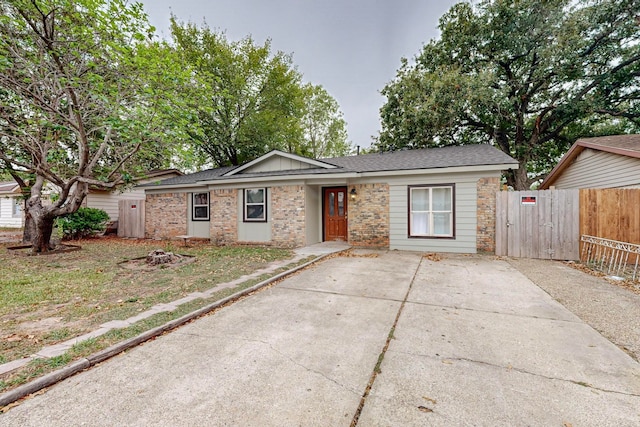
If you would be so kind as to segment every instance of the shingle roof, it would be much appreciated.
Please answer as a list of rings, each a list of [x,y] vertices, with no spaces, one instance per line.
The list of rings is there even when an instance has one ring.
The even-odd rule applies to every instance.
[[[510,164],[517,164],[517,161],[490,145],[484,144],[456,146],[437,148],[409,150],[352,156],[329,159],[323,159],[323,161],[352,170],[359,172],[370,172],[404,170],[414,170],[453,167]]]
[[[209,181],[216,181],[243,178],[304,175],[320,175],[342,173],[386,172],[409,170],[423,170],[441,168],[492,165],[518,165],[517,161],[494,147],[486,144],[457,146],[437,148],[409,150],[322,159],[320,161],[337,166],[337,168],[317,168],[262,172],[246,172],[228,177],[222,176],[236,167],[226,167],[207,170],[162,181],[156,185],[186,185]],[[145,187],[152,187],[148,183]]]
[[[15,181],[7,181],[5,182],[0,182],[0,193],[6,194],[9,193],[15,193],[19,186],[18,185]]]

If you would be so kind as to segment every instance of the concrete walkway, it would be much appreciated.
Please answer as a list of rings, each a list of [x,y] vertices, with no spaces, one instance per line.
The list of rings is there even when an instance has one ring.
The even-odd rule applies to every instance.
[[[0,416],[0,426],[136,425],[359,426],[545,425],[556,426],[634,426],[640,424],[640,365],[505,262],[488,257],[452,256],[433,262],[414,253],[354,251],[351,256],[333,258],[314,266],[274,286],[69,379],[23,402]]]

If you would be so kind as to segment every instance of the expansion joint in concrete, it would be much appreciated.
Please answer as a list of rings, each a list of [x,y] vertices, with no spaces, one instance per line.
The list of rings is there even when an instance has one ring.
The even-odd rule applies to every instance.
[[[363,394],[361,400],[352,420],[350,427],[356,427],[358,424],[359,418],[366,403],[366,401],[375,382],[385,355],[388,350],[391,341],[394,337],[394,333],[399,320],[409,296],[419,270],[424,258],[421,258],[415,270],[412,278],[395,318],[392,326],[387,336],[384,347],[378,357],[377,363],[372,372],[372,374]]]

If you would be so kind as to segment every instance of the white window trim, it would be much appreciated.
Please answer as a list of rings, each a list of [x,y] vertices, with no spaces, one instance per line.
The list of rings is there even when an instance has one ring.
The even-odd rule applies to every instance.
[[[436,185],[423,185],[409,186],[408,221],[408,236],[411,238],[455,238],[455,184],[440,184]],[[432,208],[432,193],[433,189],[441,189],[443,188],[447,188],[451,190],[451,210],[442,211],[444,210],[434,211]],[[450,218],[450,232],[446,234],[434,234],[434,213],[449,213]],[[428,190],[429,198],[428,205],[429,209],[425,211],[413,211],[413,190]],[[428,229],[431,232],[422,234],[414,233],[412,229],[414,213],[426,213],[428,216]]]
[[[267,187],[260,187],[258,188],[247,188],[243,190],[243,222],[267,222]],[[248,203],[247,200],[248,200],[247,193],[249,191],[253,191],[256,190],[263,190],[263,203]],[[249,206],[258,206],[263,205],[263,218],[249,218],[247,210]]]
[[[210,196],[208,192],[200,192],[198,193],[192,193],[192,221],[210,221]],[[196,217],[196,207],[206,207],[206,217]],[[206,195],[206,204],[196,204],[196,196],[202,194]]]

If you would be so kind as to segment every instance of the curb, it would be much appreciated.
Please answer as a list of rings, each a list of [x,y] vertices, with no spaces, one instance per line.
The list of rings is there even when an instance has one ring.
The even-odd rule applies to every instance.
[[[252,286],[171,321],[142,333],[135,337],[125,340],[84,358],[74,361],[69,365],[52,372],[7,392],[0,394],[0,415],[3,411],[2,408],[27,396],[59,382],[100,363],[127,350],[179,327],[218,308],[236,301],[262,288],[299,271],[330,256],[344,252],[342,251],[319,255],[315,259],[269,278]]]

